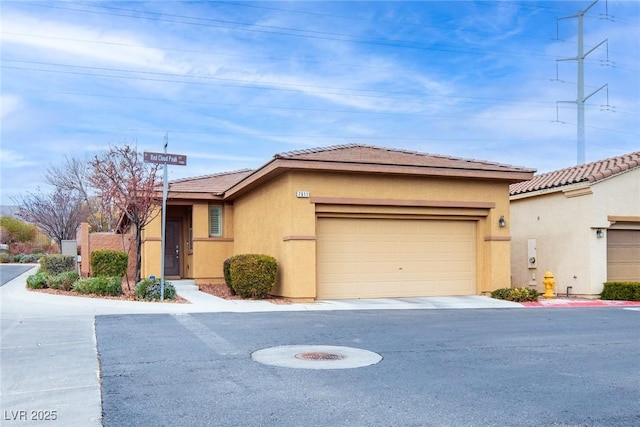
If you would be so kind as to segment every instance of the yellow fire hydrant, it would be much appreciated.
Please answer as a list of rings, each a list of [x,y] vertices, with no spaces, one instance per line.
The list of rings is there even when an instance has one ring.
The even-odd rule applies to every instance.
[[[543,297],[546,299],[553,299],[554,297],[554,292],[553,292],[556,282],[553,274],[551,271],[547,271],[544,275],[543,283],[545,287],[545,291]]]

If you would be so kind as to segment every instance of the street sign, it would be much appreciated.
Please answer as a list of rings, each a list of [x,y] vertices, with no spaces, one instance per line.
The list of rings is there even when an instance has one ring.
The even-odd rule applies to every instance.
[[[186,166],[187,160],[187,156],[178,154],[157,153],[151,152],[144,152],[144,161],[149,163],[164,164],[173,165]]]
[[[169,154],[166,152],[168,144],[168,134],[165,136],[164,153],[144,152],[144,161],[150,163],[160,164],[164,165],[163,170],[163,190],[162,207],[161,240],[161,286],[160,301],[164,300],[165,271],[166,226],[166,207],[168,191],[168,170],[167,165],[171,165],[186,166],[187,159],[187,155]]]

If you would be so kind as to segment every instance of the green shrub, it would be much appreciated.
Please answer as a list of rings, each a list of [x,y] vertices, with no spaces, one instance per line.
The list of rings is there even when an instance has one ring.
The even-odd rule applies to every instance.
[[[0,263],[11,263],[13,260],[13,256],[6,252],[2,251],[1,253],[0,251]]]
[[[27,287],[33,289],[43,289],[49,287],[49,282],[51,277],[48,273],[44,272],[39,272],[35,274],[27,277],[26,284]]]
[[[512,288],[501,288],[495,290],[491,292],[491,297],[495,299],[498,299],[507,300],[511,291]]]
[[[79,280],[79,274],[74,271],[68,271],[51,277],[49,284],[49,288],[70,291],[72,288],[74,283]]]
[[[500,299],[512,301],[516,302],[537,301],[540,295],[540,294],[537,290],[524,287],[517,288],[503,288],[495,290],[491,292],[491,297],[496,299]]]
[[[52,275],[56,275],[68,271],[77,271],[77,258],[74,256],[63,255],[57,254],[52,255],[45,255],[40,258],[40,267],[41,271],[49,273]]]
[[[268,255],[252,254],[236,255],[230,259],[230,267],[229,267],[231,283],[235,293],[243,298],[263,299],[267,297],[277,278],[277,264],[276,259]]]
[[[19,253],[13,256],[12,262],[15,263],[20,263],[25,254]]]
[[[90,261],[92,276],[122,277],[126,275],[128,267],[128,256],[126,252],[110,250],[99,250],[91,252]]]
[[[82,279],[74,283],[72,289],[74,291],[81,294],[91,294],[102,295],[117,296],[122,294],[122,277],[113,277],[101,276],[99,277],[94,277]]]
[[[605,282],[603,290],[600,296],[602,300],[611,300],[634,301],[640,301],[640,282]]]
[[[230,268],[231,263],[231,259],[229,258],[224,261],[223,266],[223,274],[225,283],[229,289],[231,294],[232,295],[236,295],[236,293],[231,283]]]
[[[37,263],[41,257],[40,255],[36,254],[23,254],[20,260],[20,263]]]
[[[135,291],[136,297],[141,300],[160,300],[161,294],[161,283],[160,279],[144,279],[136,284]],[[176,291],[174,286],[169,282],[165,281],[164,286],[164,299],[174,300],[176,296]]]

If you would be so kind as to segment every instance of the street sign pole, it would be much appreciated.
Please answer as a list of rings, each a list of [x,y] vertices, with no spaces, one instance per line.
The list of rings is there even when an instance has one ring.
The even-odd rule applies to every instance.
[[[166,235],[166,207],[168,192],[168,165],[186,166],[187,159],[186,155],[172,154],[167,154],[168,140],[168,134],[166,134],[164,140],[164,153],[160,153],[144,152],[144,161],[149,163],[162,164],[163,166],[163,188],[161,222],[161,281],[160,280],[161,288],[160,301],[164,300],[165,281]]]
[[[166,240],[166,204],[168,189],[168,168],[166,160],[163,167],[163,188],[162,211],[161,241],[161,285],[160,300],[163,301],[164,299],[165,276]],[[164,153],[166,158],[168,142],[168,134],[165,134]]]

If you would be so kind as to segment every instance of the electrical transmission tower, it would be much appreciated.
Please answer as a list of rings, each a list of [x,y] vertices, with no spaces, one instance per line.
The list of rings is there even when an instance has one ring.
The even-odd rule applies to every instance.
[[[575,103],[577,106],[577,165],[585,164],[585,119],[584,114],[585,102],[591,97],[603,89],[607,88],[607,108],[608,106],[608,84],[604,84],[586,97],[584,93],[584,61],[586,57],[601,46],[607,43],[607,59],[604,65],[610,65],[608,58],[608,39],[604,40],[588,51],[584,53],[583,26],[583,21],[584,15],[600,0],[595,0],[585,9],[573,15],[560,18],[558,20],[577,18],[578,22],[577,47],[577,55],[571,58],[559,59],[556,63],[556,79],[558,79],[558,71],[557,62],[562,61],[577,61],[577,97],[575,101],[557,101],[557,103]],[[606,12],[605,17],[610,16]]]

